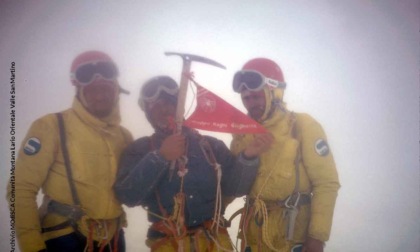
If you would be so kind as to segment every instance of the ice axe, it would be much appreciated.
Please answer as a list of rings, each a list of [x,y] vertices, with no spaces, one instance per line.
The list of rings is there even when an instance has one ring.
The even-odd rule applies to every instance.
[[[226,70],[226,67],[219,63],[215,61],[201,56],[190,54],[171,52],[165,52],[165,55],[168,56],[176,55],[181,57],[183,61],[182,71],[181,75],[180,86],[178,96],[178,101],[176,111],[175,120],[176,126],[175,133],[181,132],[185,109],[185,103],[188,87],[189,76],[191,67],[191,63],[194,61],[215,66]]]
[[[179,134],[182,130],[182,125],[184,118],[185,107],[185,103],[188,87],[188,83],[190,76],[191,63],[194,61],[203,63],[215,66],[226,70],[226,67],[219,63],[210,59],[200,56],[190,54],[171,52],[165,52],[165,55],[168,56],[176,55],[181,57],[183,61],[182,71],[181,75],[180,86],[178,96],[176,112],[175,119],[176,127],[173,134]],[[172,180],[173,172],[175,168],[175,161],[172,161],[170,168],[170,175],[169,180]],[[184,165],[180,165],[184,167],[184,168],[187,161],[186,157],[182,158],[177,161],[184,164]],[[184,176],[188,170],[186,169],[182,169],[182,171],[178,171],[180,176]]]

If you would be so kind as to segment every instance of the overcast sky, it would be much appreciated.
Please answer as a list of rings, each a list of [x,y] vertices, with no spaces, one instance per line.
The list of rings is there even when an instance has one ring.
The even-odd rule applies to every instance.
[[[152,130],[137,105],[138,94],[142,82],[155,75],[164,74],[180,80],[181,62],[179,58],[163,56],[165,51],[185,52],[205,56],[224,64],[227,71],[202,64],[193,64],[196,80],[205,87],[244,111],[239,97],[231,88],[232,75],[249,59],[262,56],[273,59],[282,67],[287,84],[285,99],[290,110],[309,113],[323,125],[335,158],[342,186],[337,202],[331,238],[325,251],[357,252],[362,251],[420,251],[419,120],[419,28],[420,4],[418,0],[382,1],[349,0],[337,1],[201,1],[43,1],[3,1],[0,5],[0,71],[1,89],[0,168],[3,175],[0,179],[0,195],[4,195],[10,168],[10,94],[10,65],[15,61],[17,93],[16,136],[19,146],[33,120],[48,113],[56,112],[70,107],[75,91],[69,80],[70,63],[76,55],[86,50],[103,50],[114,58],[119,67],[121,85],[132,93],[128,96],[121,95],[122,124],[130,130],[136,138],[150,134]],[[126,233],[128,251],[143,251],[146,228],[144,211],[138,208],[128,210],[129,226]],[[8,211],[4,200],[0,210],[0,250],[10,249]],[[205,132],[230,143],[231,135]],[[242,203],[238,199],[228,212],[238,209]]]

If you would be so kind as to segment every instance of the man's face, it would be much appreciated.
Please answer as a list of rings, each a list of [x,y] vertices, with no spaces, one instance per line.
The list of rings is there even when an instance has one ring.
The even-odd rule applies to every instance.
[[[169,133],[173,131],[174,127],[175,127],[174,122],[176,111],[176,105],[171,101],[167,99],[159,98],[154,103],[147,104],[148,108],[148,112],[151,123],[154,127]]]
[[[266,103],[264,90],[257,91],[243,90],[241,94],[242,101],[250,116],[252,118],[255,120],[260,120],[263,115],[265,111],[265,109]]]
[[[105,80],[101,78],[96,78],[93,82],[88,85],[84,87],[83,94],[86,102],[87,107],[86,109],[93,115],[99,118],[102,118],[107,116],[111,113],[113,108],[115,104],[115,97],[117,94],[117,86],[114,82],[109,80]]]

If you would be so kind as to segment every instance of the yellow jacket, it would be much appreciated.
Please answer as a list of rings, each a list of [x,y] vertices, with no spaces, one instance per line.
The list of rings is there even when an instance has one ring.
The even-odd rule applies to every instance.
[[[115,197],[112,187],[115,179],[118,160],[122,151],[132,139],[131,134],[119,125],[120,120],[118,105],[107,119],[100,120],[88,113],[76,97],[71,108],[62,112],[66,131],[67,145],[75,187],[81,203],[82,208],[86,214],[78,223],[81,232],[88,235],[86,219],[107,220],[110,239],[116,230],[117,221],[124,213],[120,203]],[[50,227],[64,222],[66,218],[53,213],[47,213],[43,216],[39,216],[36,198],[39,188],[49,198],[61,203],[72,205],[73,203],[66,172],[60,143],[58,123],[55,114],[49,114],[35,121],[30,128],[19,151],[15,173],[15,200],[14,205],[16,216],[16,228],[19,245],[22,252],[38,251],[45,248],[45,240],[71,233],[74,230],[70,227],[41,234],[40,227]],[[9,185],[8,192],[10,199],[11,189]]]
[[[271,149],[260,156],[260,169],[249,196],[252,200],[257,198],[265,201],[284,200],[293,193],[296,181],[295,162],[296,156],[300,151],[299,168],[299,192],[312,193],[313,195],[311,204],[301,206],[296,221],[293,242],[304,242],[307,236],[326,242],[329,238],[337,192],[340,186],[338,176],[332,154],[328,147],[325,133],[319,123],[307,114],[295,114],[286,110],[284,103],[281,110],[279,106],[269,118],[262,122],[264,126],[275,138]],[[269,233],[270,239],[275,248],[284,248],[287,243],[285,237],[287,222],[282,216],[284,208],[279,208],[278,211],[269,211],[268,217]],[[231,145],[232,151],[236,154],[240,153],[253,139],[254,135],[234,135]],[[254,221],[250,221],[249,229],[246,233],[250,244],[257,242],[258,233]],[[269,104],[271,101],[270,94],[266,90],[266,97]]]

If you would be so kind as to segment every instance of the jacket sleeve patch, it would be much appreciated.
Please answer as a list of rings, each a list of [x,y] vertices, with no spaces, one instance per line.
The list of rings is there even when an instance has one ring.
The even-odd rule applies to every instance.
[[[321,156],[325,156],[329,154],[329,147],[327,143],[324,139],[318,139],[315,141],[315,145],[314,147],[317,154]]]
[[[25,144],[23,150],[26,155],[34,155],[38,153],[40,151],[41,147],[41,143],[39,139],[34,137],[32,137],[28,139]]]

